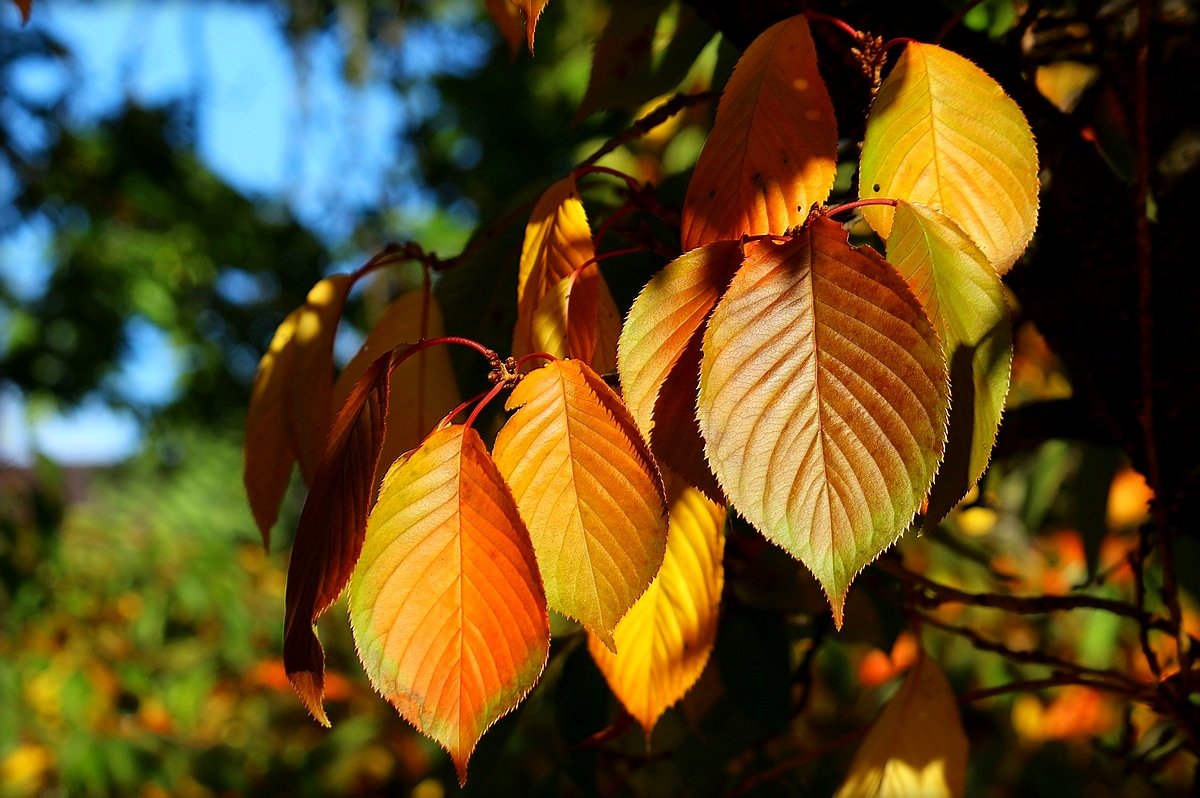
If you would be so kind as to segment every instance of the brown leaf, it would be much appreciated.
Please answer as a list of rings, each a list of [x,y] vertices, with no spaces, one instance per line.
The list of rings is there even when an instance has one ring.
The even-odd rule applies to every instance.
[[[300,519],[288,569],[284,642],[284,663],[290,682],[311,713],[324,726],[330,725],[322,704],[324,675],[324,652],[315,633],[315,622],[336,599],[350,579],[361,550],[370,509],[375,501],[375,473],[384,437],[389,388],[389,370],[394,355],[390,353],[374,360],[351,390],[331,430],[328,447],[318,467]]]

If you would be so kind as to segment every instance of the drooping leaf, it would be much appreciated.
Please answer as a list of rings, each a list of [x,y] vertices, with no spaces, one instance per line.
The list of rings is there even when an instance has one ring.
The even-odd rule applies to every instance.
[[[13,0],[20,11],[22,20],[22,24],[28,23],[31,12],[32,0]]]
[[[526,35],[521,10],[510,0],[485,0],[485,7],[509,47],[510,57],[515,58],[521,45],[525,41]]]
[[[597,263],[592,262],[562,279],[544,296],[533,316],[531,349],[548,353],[560,358],[569,357],[586,361],[600,374],[615,370],[617,345],[622,319]]]
[[[949,684],[934,660],[926,654],[922,654],[898,691],[892,698],[872,727],[853,760],[847,778],[837,793],[836,798],[907,798],[912,795],[927,798],[957,798],[964,794],[969,743],[963,729],[957,702]]]
[[[1024,250],[1036,226],[1038,206],[1038,166],[1036,146],[1028,123],[1018,106],[993,79],[967,59],[935,45],[910,43],[881,87],[869,114],[861,160],[860,183],[862,197],[885,197],[929,205],[954,220],[977,245],[1000,274],[1006,273]],[[890,236],[894,211],[885,205],[864,208],[866,219],[884,240]]]
[[[309,292],[306,303],[287,316],[277,330],[258,367],[247,412],[245,440],[244,481],[251,508],[266,546],[294,465],[298,458],[305,482],[311,484],[323,449],[332,416],[331,399],[333,376],[333,338],[353,278],[349,275],[337,275],[319,281]]]
[[[525,18],[525,26],[528,48],[533,54],[536,28],[541,15],[549,0],[510,0],[521,10]]]
[[[595,43],[588,85],[576,117],[581,119],[596,111],[608,109],[636,110],[646,102],[675,88],[686,76],[690,67],[713,36],[713,29],[700,20],[692,9],[678,0],[614,0],[607,24]]]
[[[696,412],[696,403],[700,382],[703,337],[704,331],[702,327],[696,331],[665,380],[654,407],[654,425],[650,439],[651,449],[659,463],[674,471],[687,482],[718,502],[724,503],[726,498],[709,465],[705,450],[705,446]]]
[[[946,364],[941,345],[923,309],[899,274],[871,249],[852,249],[840,224],[819,217],[789,243],[757,242],[747,246],[747,258],[709,320],[704,340],[698,415],[711,467],[734,507],[768,538],[801,560],[815,575],[829,598],[836,624],[840,627],[846,591],[858,572],[896,540],[910,522],[931,483],[944,444],[948,396]]]
[[[978,247],[952,220],[930,207],[899,201],[887,251],[888,259],[905,278],[924,307],[939,334],[949,363],[952,397],[945,457],[933,486],[925,517],[925,528],[933,528],[974,485],[987,467],[1007,396],[1012,358],[1011,324],[1000,279]]]
[[[613,635],[618,653],[614,654],[593,634],[589,634],[589,650],[614,693],[649,736],[662,713],[682,697],[701,676],[715,641],[719,606],[724,577],[723,558],[725,509],[674,477],[665,474],[669,491],[669,527],[665,559],[655,580],[617,626]]]
[[[289,563],[285,598],[284,665],[290,682],[315,719],[326,727],[330,725],[322,704],[324,685],[324,652],[313,628],[317,620],[337,598],[350,579],[361,550],[370,510],[375,497],[376,471],[385,433],[385,415],[388,404],[388,372],[393,356],[384,353],[371,364],[353,386],[331,429],[328,449],[320,463],[301,514]]]
[[[668,517],[661,480],[648,449],[621,400],[594,371],[578,360],[555,361],[526,375],[509,396],[507,408],[515,411],[498,434],[494,448],[496,462],[511,488],[531,536],[551,607],[581,622],[611,648],[613,628],[651,583],[663,560]]]
[[[563,279],[572,275],[595,256],[591,233],[583,206],[573,176],[568,176],[551,185],[537,202],[527,225],[521,253],[518,280],[518,318],[514,329],[513,354],[518,356],[534,351],[534,319],[543,300]]]
[[[545,596],[528,534],[508,488],[476,431],[457,424],[435,432],[413,453],[398,462],[385,477],[378,502],[372,511],[360,563],[355,571],[350,594],[350,617],[358,653],[373,686],[415,727],[441,744],[452,757],[461,783],[466,781],[467,763],[480,737],[494,722],[517,706],[537,681],[548,658],[549,630]]]
[[[385,439],[380,457],[383,473],[403,453],[416,447],[443,415],[459,403],[460,397],[447,347],[435,346],[418,352],[395,368],[391,377]],[[444,334],[443,316],[439,303],[431,295],[427,304],[424,290],[414,290],[401,295],[390,303],[371,329],[359,350],[339,375],[333,390],[334,407],[339,407],[362,372],[378,356],[403,344],[412,344],[423,338],[433,338]]]
[[[738,62],[721,98],[715,123],[694,170],[682,211],[682,244],[685,251],[713,241],[738,238],[744,234],[780,233],[805,221],[812,204],[824,201],[834,183],[837,155],[837,132],[832,103],[817,67],[816,52],[807,21],[800,15],[773,25],[752,42]]]

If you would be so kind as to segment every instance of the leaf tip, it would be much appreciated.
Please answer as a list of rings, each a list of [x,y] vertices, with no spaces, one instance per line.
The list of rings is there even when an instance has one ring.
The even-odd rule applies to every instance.
[[[288,673],[288,678],[293,688],[312,716],[320,725],[326,728],[332,728],[323,704],[323,676],[310,671],[297,671]]]
[[[469,761],[472,751],[468,751],[465,753],[451,752],[450,755],[454,765],[460,788],[465,788],[467,781]]]

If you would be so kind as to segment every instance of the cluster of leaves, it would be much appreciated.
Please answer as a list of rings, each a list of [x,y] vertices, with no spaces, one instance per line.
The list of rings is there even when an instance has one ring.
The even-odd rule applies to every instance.
[[[521,250],[512,356],[504,358],[473,340],[442,335],[440,313],[427,287],[399,297],[334,384],[331,342],[354,282],[395,261],[417,259],[432,271],[453,266],[410,246],[388,248],[357,272],[323,279],[279,329],[259,368],[247,422],[245,485],[266,542],[295,462],[310,487],[289,566],[284,656],[288,677],[315,717],[323,723],[324,656],[313,625],[348,585],[357,651],[373,684],[412,724],[448,749],[462,779],[477,740],[532,689],[548,659],[551,609],[585,626],[592,655],[617,696],[646,729],[700,677],[716,632],[727,504],[816,575],[840,628],[849,584],[921,513],[930,529],[972,488],[987,466],[1008,388],[1012,334],[1000,276],[1014,264],[1032,237],[1037,215],[1037,155],[1024,114],[985,72],[947,49],[914,41],[885,43],[846,26],[864,69],[878,76],[891,47],[905,47],[872,101],[859,169],[860,200],[837,209],[822,207],[836,179],[838,130],[806,16],[795,16],[766,29],[743,53],[724,90],[711,133],[695,166],[678,221],[683,253],[641,291],[623,324],[598,262],[617,253],[598,254],[576,181],[587,174],[613,175],[640,192],[637,180],[607,167],[584,165],[546,190],[533,208]],[[926,656],[864,744],[844,790],[849,796],[923,777],[961,793],[967,748],[948,685]],[[457,406],[443,344],[470,347],[488,359],[492,388]],[[833,215],[858,208],[887,246],[887,260],[869,247],[855,247]],[[506,389],[509,412],[490,450],[473,426],[488,403]],[[948,744],[904,732],[913,723],[942,725]],[[935,771],[892,773],[889,761],[938,761]],[[524,10],[530,47],[542,2]],[[501,26],[513,21],[507,4],[491,4]],[[900,752],[895,739],[937,750]],[[620,394],[601,376],[615,370]]]

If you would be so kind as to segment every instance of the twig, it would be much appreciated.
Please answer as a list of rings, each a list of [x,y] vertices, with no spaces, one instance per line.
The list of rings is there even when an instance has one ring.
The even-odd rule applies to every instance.
[[[1075,685],[1081,685],[1129,696],[1130,692],[1103,680],[1095,680],[1076,674],[1057,674],[1046,678],[1022,680],[987,688],[980,688],[966,692],[958,697],[959,704],[967,704],[1003,695],[1020,692],[1034,692],[1054,688]]]
[[[969,13],[984,2],[984,0],[970,0],[957,11],[938,31],[932,40],[936,44],[940,44],[943,40],[965,17]]]
[[[773,766],[746,778],[733,787],[727,794],[730,798],[744,794],[763,784],[768,783],[788,772],[849,745],[865,735],[869,727],[864,727],[842,735],[821,746],[785,759]]]
[[[719,94],[713,90],[689,94],[677,94],[644,116],[637,120],[627,128],[606,142],[598,149],[580,163],[580,167],[588,166],[596,163],[602,158],[627,143],[643,136],[684,109],[716,98]]]

